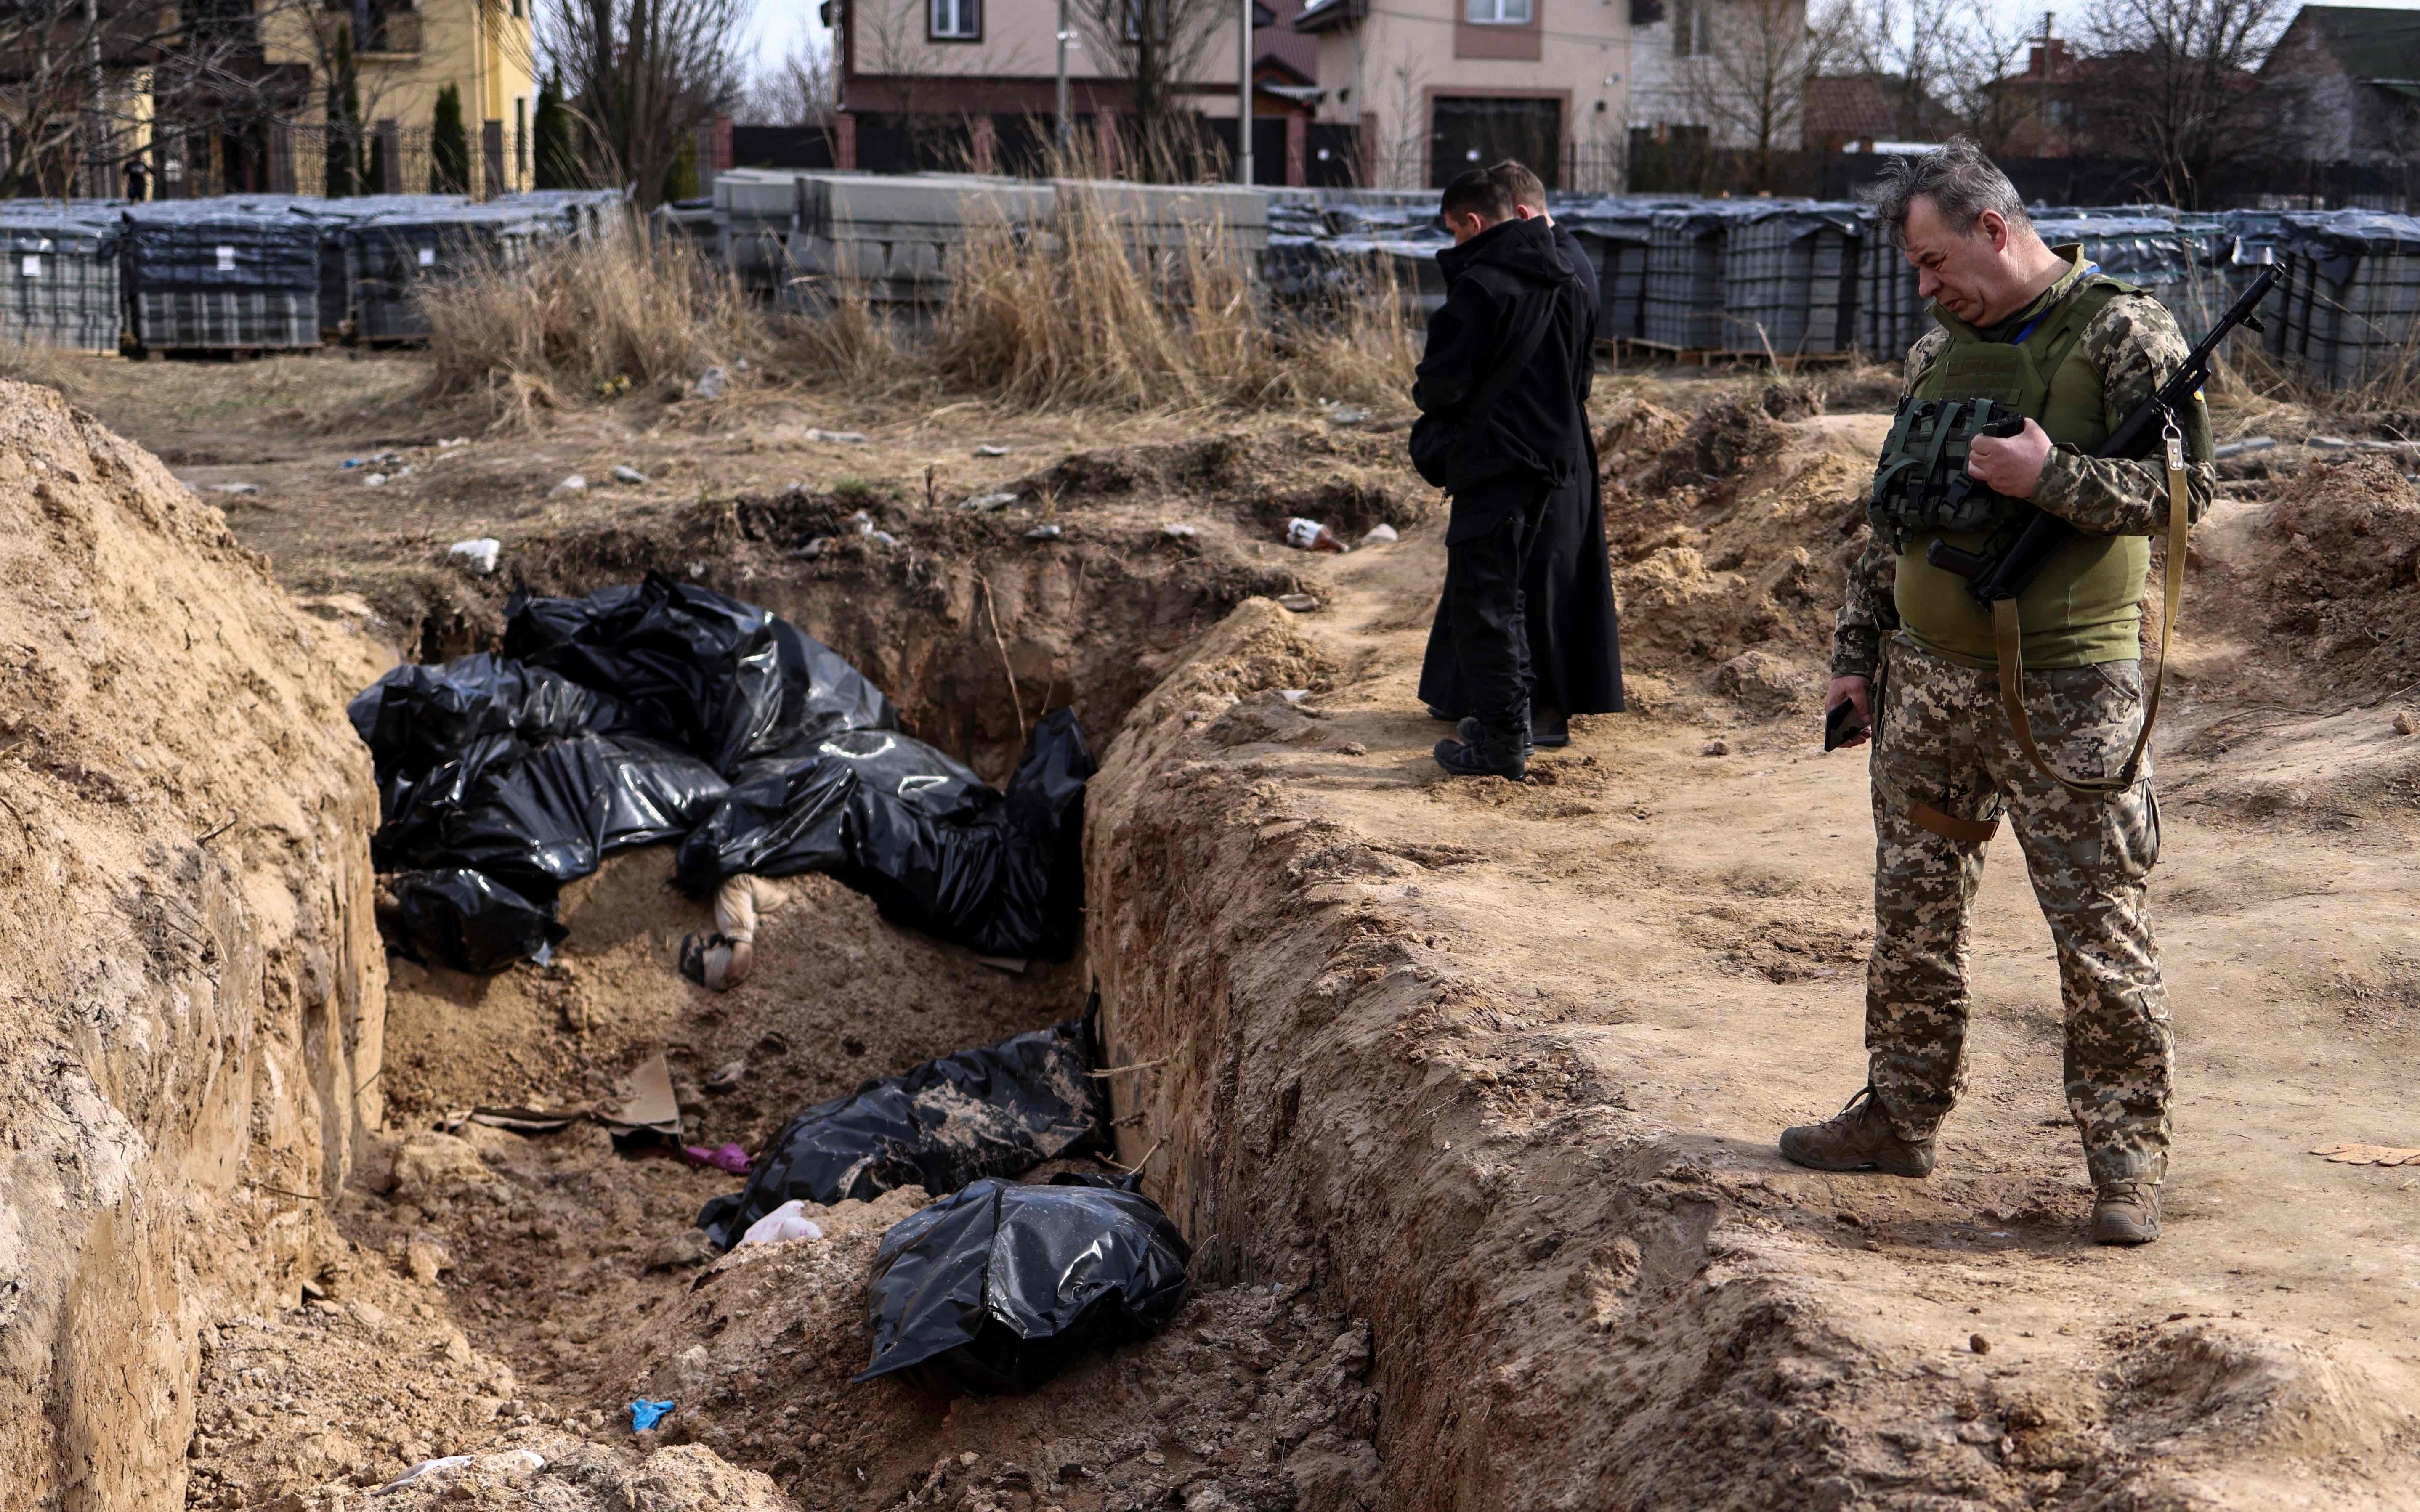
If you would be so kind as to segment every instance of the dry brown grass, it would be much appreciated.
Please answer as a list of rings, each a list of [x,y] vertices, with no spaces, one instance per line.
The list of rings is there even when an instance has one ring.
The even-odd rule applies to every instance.
[[[839,288],[823,291],[827,309],[821,314],[777,316],[772,325],[773,338],[768,350],[769,372],[779,381],[840,384],[861,398],[883,397],[929,378],[927,365],[912,357],[904,340],[861,289]]]
[[[527,425],[536,413],[579,396],[613,397],[628,389],[685,385],[709,368],[763,347],[768,328],[733,280],[711,270],[688,241],[634,226],[623,237],[551,245],[514,266],[492,266],[421,296],[430,329],[427,399],[470,401],[499,429]]]
[[[1098,407],[1128,410],[1272,406],[1318,399],[1400,399],[1409,383],[1418,347],[1393,288],[1377,280],[1357,296],[1311,311],[1270,310],[1249,272],[1249,254],[1216,224],[1187,226],[1177,245],[1152,246],[1115,221],[1099,199],[1062,193],[1053,236],[1023,236],[1001,220],[974,226],[959,262],[931,355],[938,371],[954,384],[1028,409]]]
[[[552,248],[521,266],[490,269],[423,297],[431,328],[427,399],[473,402],[497,428],[529,425],[541,411],[633,388],[667,388],[747,354],[765,386],[836,387],[867,401],[924,388],[980,396],[1017,410],[1103,409],[1135,413],[1281,407],[1318,401],[1398,403],[1407,392],[1419,345],[1390,280],[1373,276],[1366,289],[1310,310],[1273,310],[1250,272],[1250,255],[1217,225],[1191,226],[1171,245],[1146,246],[1094,198],[1063,194],[1052,234],[1033,235],[998,217],[974,224],[955,261],[950,299],[930,333],[908,334],[860,290],[822,288],[823,315],[767,316],[729,280],[713,274],[687,243],[636,235],[613,243]]]

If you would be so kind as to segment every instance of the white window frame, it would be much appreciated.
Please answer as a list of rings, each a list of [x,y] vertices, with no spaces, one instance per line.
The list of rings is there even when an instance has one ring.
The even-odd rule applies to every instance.
[[[1531,25],[1534,16],[1534,0],[1466,0],[1465,20],[1471,24],[1523,26]]]
[[[982,39],[982,0],[927,0],[928,39],[939,41],[973,41]]]

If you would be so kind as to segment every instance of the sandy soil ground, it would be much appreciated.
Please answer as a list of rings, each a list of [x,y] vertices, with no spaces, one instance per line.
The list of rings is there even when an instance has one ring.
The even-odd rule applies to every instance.
[[[2160,762],[2168,808],[2154,899],[2179,1030],[2180,1095],[2166,1238],[2148,1252],[2097,1251],[2080,1236],[2089,1194],[2058,1092],[2058,1006],[2045,932],[2008,846],[1988,870],[1978,918],[1971,1087],[1927,1183],[1797,1172],[1772,1152],[1781,1125],[1828,1113],[1856,1087],[1871,856],[1863,763],[1812,740],[1823,641],[1879,422],[1708,383],[1613,385],[1601,402],[1636,713],[1585,719],[1525,785],[1443,780],[1411,689],[1443,560],[1436,528],[1391,456],[1399,415],[1343,428],[1301,416],[1223,422],[1249,463],[1203,480],[1198,418],[1017,420],[983,411],[884,413],[782,396],[709,413],[659,406],[581,412],[541,438],[449,440],[444,416],[409,424],[410,362],[316,358],[233,369],[90,363],[63,385],[197,485],[258,483],[226,498],[232,523],[292,590],[403,651],[451,655],[486,634],[503,591],[443,563],[451,540],[495,533],[542,584],[690,563],[809,624],[851,596],[903,595],[861,639],[907,633],[918,567],[848,542],[844,563],[790,555],[861,499],[936,561],[999,564],[1037,523],[1089,536],[1082,574],[1022,568],[1001,661],[1037,651],[1044,687],[1123,657],[1128,703],[1217,616],[1249,594],[1303,591],[1309,713],[1256,694],[1201,711],[1203,759],[1227,763],[1343,858],[1310,879],[1419,944],[1441,1015],[1406,1026],[1412,1047],[1490,1088],[1435,1126],[1430,1152],[1457,1169],[1563,1139],[1557,1100],[1609,1108],[1683,1152],[1701,1181],[1756,1218],[1745,1266],[1776,1276],[1893,1382],[1872,1459],[1782,1491],[1746,1464],[1696,1505],[2416,1505],[2420,1179],[2305,1153],[2337,1139],[2420,1146],[2412,1114],[2420,970],[2409,927],[2420,745],[2394,725],[2411,656],[2413,499],[2388,467],[2303,455],[2238,482],[2200,537]],[[845,1386],[864,1350],[853,1281],[902,1196],[832,1215],[827,1241],[708,1263],[686,1225],[721,1175],[615,1155],[591,1136],[434,1135],[443,1111],[472,1101],[593,1098],[661,1046],[706,1139],[753,1143],[797,1105],[928,1056],[1047,1022],[1081,1002],[1084,963],[1009,978],[881,925],[853,894],[814,883],[769,928],[770,972],[721,1000],[673,977],[668,946],[700,916],[656,886],[662,859],[638,855],[574,894],[565,964],[473,984],[401,966],[391,990],[386,1091],[394,1135],[334,1213],[353,1256],[307,1307],[220,1330],[194,1456],[195,1505],[329,1504],[426,1457],[531,1447],[608,1481],[700,1446],[661,1475],[770,1473],[728,1504],[1061,1508],[1383,1505],[1419,1476],[1387,1400],[1388,1336],[1319,1265],[1245,1276],[1222,1262],[1177,1328],[1015,1403],[931,1403],[892,1385]],[[1541,1213],[1505,1273],[1574,1328],[1621,1328],[1622,1286]],[[1295,511],[1404,526],[1403,544],[1333,559],[1284,552],[1268,527]],[[900,668],[903,687],[998,770],[1002,721],[950,715],[991,689],[930,694],[933,668],[973,667],[972,655]],[[460,1472],[463,1501],[530,1495],[527,1469],[488,1460]],[[1029,482],[990,537],[968,535],[956,498]],[[1492,1487],[1487,1504],[1593,1504],[1584,1481]],[[1497,1341],[1521,1370],[1553,1370],[1565,1322]],[[658,1434],[631,1436],[622,1404],[643,1392],[687,1403]],[[1121,609],[1082,595],[1110,561],[1143,563]],[[411,475],[370,488],[336,464],[392,449]],[[2377,566],[2357,603],[2320,587],[2348,552]],[[573,471],[598,485],[624,462],[650,483],[553,493]],[[1172,519],[1200,522],[1202,545],[1162,562]],[[984,599],[942,597],[938,618],[973,625]],[[814,425],[867,431],[864,447],[808,440]],[[727,525],[796,484],[808,501]],[[1543,1191],[1589,1180],[1568,1157]]]

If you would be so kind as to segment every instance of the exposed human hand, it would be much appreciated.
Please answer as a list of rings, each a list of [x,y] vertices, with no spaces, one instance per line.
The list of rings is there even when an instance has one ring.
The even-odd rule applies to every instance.
[[[2052,444],[2045,431],[2034,421],[2027,418],[2021,435],[2007,440],[1978,435],[1971,444],[1967,471],[1972,477],[2004,497],[2029,501],[2037,490]]]
[[[1857,723],[1861,728],[1841,743],[1842,749],[1867,743],[1871,727],[1870,679],[1864,676],[1839,676],[1831,681],[1824,702],[1826,712],[1838,705],[1844,699],[1854,704]]]

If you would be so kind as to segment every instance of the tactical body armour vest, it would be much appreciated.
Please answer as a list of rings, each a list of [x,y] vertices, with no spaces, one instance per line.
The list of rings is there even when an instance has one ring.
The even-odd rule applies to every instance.
[[[2088,454],[2107,438],[2115,422],[2105,409],[2103,374],[2084,353],[2082,336],[2094,318],[2116,298],[2141,294],[2134,286],[2087,269],[2079,271],[2059,302],[2042,313],[2015,341],[1992,341],[1935,304],[1930,312],[1951,338],[1911,393],[1918,400],[1985,400],[2039,422],[2055,445]],[[2027,668],[2074,667],[2138,656],[2140,608],[2149,556],[2147,537],[2083,535],[2064,545],[2018,600]],[[1903,540],[1897,564],[1895,597],[1901,626],[1918,644],[1951,660],[1976,667],[1995,666],[1991,617],[1969,594],[1965,579],[1927,563],[1925,549],[1937,537],[1967,551],[1980,548],[2019,513],[2014,502],[1977,490],[1993,503],[1988,523],[1971,530],[1939,530],[1920,520],[1886,521]],[[2081,263],[2080,251],[2060,252]]]

